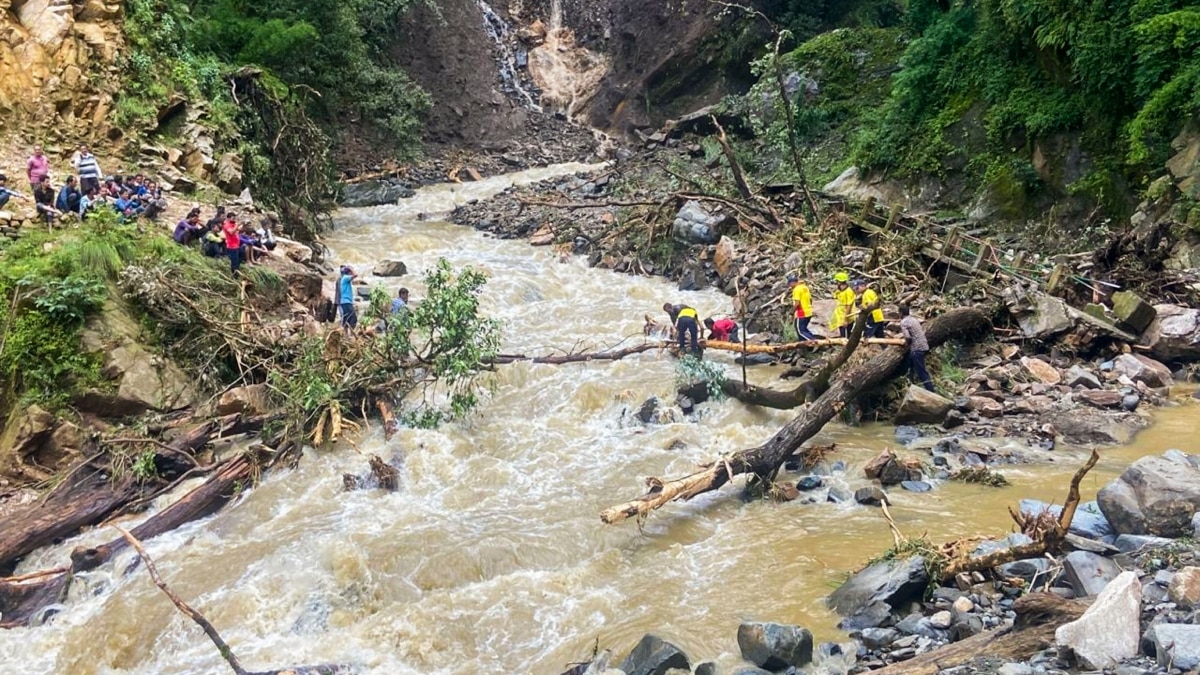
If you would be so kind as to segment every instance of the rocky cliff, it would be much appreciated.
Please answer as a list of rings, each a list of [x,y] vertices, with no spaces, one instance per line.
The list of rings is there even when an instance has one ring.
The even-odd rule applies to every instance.
[[[0,115],[19,124],[32,124],[51,140],[85,137],[104,137],[110,130],[106,120],[113,106],[113,94],[118,83],[116,62],[124,47],[122,28],[124,10],[121,0],[0,0]]]

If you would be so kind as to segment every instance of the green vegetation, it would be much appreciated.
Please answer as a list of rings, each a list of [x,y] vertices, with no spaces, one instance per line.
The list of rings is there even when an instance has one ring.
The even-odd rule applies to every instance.
[[[1048,0],[909,0],[901,6],[867,0],[836,8],[820,0],[773,0],[765,10],[800,38],[799,45],[782,57],[794,110],[791,122],[803,141],[809,181],[826,180],[851,164],[901,177],[962,175],[969,190],[987,191],[1003,217],[1019,221],[1051,199],[1079,196],[1113,216],[1123,216],[1171,156],[1170,142],[1200,110],[1200,6],[1193,0],[1082,0],[1065,4]],[[757,131],[783,158],[789,154],[770,54],[754,65],[761,82],[739,103]]]
[[[720,401],[725,397],[723,387],[726,377],[723,368],[718,364],[711,361],[706,361],[691,355],[685,355],[677,362],[675,379],[677,388],[689,386],[694,383],[701,382],[705,383],[711,400]]]

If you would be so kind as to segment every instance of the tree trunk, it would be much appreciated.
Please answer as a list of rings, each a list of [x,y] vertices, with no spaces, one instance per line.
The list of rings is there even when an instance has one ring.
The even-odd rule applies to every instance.
[[[1018,617],[1013,625],[1001,627],[928,652],[910,660],[872,671],[872,675],[931,675],[966,663],[979,656],[986,656],[1008,661],[1026,659],[1053,644],[1055,631],[1060,626],[1080,618],[1087,607],[1082,603],[1063,599],[1049,593],[1032,593],[1018,599],[1013,605]]]
[[[735,475],[749,473],[764,477],[771,475],[809,439],[815,435],[848,403],[894,374],[906,360],[907,352],[903,347],[892,347],[875,356],[844,371],[834,380],[829,388],[798,416],[786,425],[763,445],[741,451],[706,466],[700,471],[685,477],[665,482],[656,478],[647,478],[648,492],[640,498],[607,509],[601,513],[602,522],[613,524],[632,517],[641,517],[671,501],[686,499],[721,487]],[[957,336],[965,337],[982,330],[989,325],[985,316],[975,309],[957,309],[946,313],[931,322],[927,334],[931,347]]]
[[[127,540],[121,536],[105,544],[92,548],[77,547],[70,553],[70,566],[48,571],[34,578],[17,579],[0,579],[0,629],[26,625],[42,608],[60,601],[66,594],[75,573],[92,570],[111,560],[113,556],[128,546]],[[236,496],[243,487],[253,480],[254,464],[252,458],[242,455],[226,461],[202,484],[132,530],[132,534],[139,539],[148,539],[173,530],[188,522],[214,513]]]

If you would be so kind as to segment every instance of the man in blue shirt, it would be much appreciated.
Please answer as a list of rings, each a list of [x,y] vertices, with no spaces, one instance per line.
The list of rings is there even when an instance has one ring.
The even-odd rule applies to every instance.
[[[0,174],[0,209],[4,208],[12,197],[15,197],[19,199],[25,199],[26,196],[7,187],[7,178],[4,174]]]
[[[352,335],[353,330],[357,324],[357,318],[354,305],[354,296],[353,281],[357,276],[349,265],[343,265],[337,286],[337,299],[341,309],[342,325],[348,337]]]

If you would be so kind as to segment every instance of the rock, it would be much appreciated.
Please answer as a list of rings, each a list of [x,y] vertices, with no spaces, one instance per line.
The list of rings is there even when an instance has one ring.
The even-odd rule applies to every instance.
[[[1070,329],[1075,325],[1068,312],[1066,302],[1049,295],[1040,294],[1030,312],[1018,317],[1018,324],[1024,336],[1028,338],[1039,339],[1046,339]]]
[[[1192,524],[1192,538],[1195,540],[1200,541],[1200,510],[1193,515]]]
[[[1116,408],[1120,406],[1124,397],[1120,392],[1095,389],[1089,389],[1075,394],[1075,398],[1094,407],[1103,409]]]
[[[673,231],[676,238],[690,244],[715,244],[721,239],[720,229],[728,217],[709,213],[698,201],[687,201],[677,214],[673,224]]]
[[[1141,585],[1135,572],[1130,571],[1122,573],[1114,579],[1079,619],[1059,627],[1054,634],[1057,645],[1070,648],[1080,662],[1089,669],[1099,670],[1113,666],[1138,654],[1140,638]]]
[[[933,627],[939,629],[948,629],[952,623],[952,615],[950,611],[943,610],[935,613],[929,617],[929,624]]]
[[[652,634],[646,634],[623,661],[619,669],[629,675],[665,675],[670,670],[676,668],[690,671],[690,664],[686,655],[674,645]]]
[[[1138,354],[1121,354],[1114,361],[1114,373],[1119,376],[1123,375],[1135,382],[1142,382],[1153,388],[1164,387],[1173,385],[1173,379],[1170,369],[1163,364],[1148,357]]]
[[[395,204],[401,199],[412,197],[415,193],[412,189],[405,185],[382,179],[364,181],[359,183],[347,184],[342,187],[340,205],[344,207],[363,207]]]
[[[921,437],[921,431],[914,426],[901,425],[896,427],[894,434],[897,442],[903,445],[909,445]]]
[[[860,504],[870,506],[880,506],[887,498],[884,492],[877,487],[863,487],[855,491],[854,496],[854,500]]]
[[[919,464],[914,460],[902,460],[895,458],[884,466],[879,474],[878,478],[883,487],[901,484],[905,482],[919,482],[922,476]]]
[[[739,626],[737,634],[738,645],[743,658],[767,670],[778,671],[791,667],[800,667],[811,663],[813,651],[813,637],[809,630],[796,626],[771,623],[745,622]]]
[[[1192,534],[1192,517],[1200,508],[1200,469],[1174,462],[1162,457],[1149,456],[1139,459],[1118,478],[1100,490],[1097,500],[1101,511],[1119,534],[1137,534],[1176,538]]]
[[[1121,409],[1127,412],[1134,412],[1138,407],[1141,400],[1139,395],[1135,393],[1131,393],[1122,396],[1120,406]]]
[[[718,675],[719,672],[717,668],[717,664],[714,662],[708,661],[710,662],[704,662],[696,666],[693,675]]]
[[[860,639],[864,645],[869,649],[879,649],[889,645],[901,636],[897,630],[890,628],[881,628],[873,627],[864,629],[860,632]]]
[[[217,414],[226,415],[237,413],[246,413],[254,415],[265,414],[271,409],[268,386],[264,384],[255,384],[232,389],[222,394],[217,405]]]
[[[1007,663],[1002,666],[996,671],[997,675],[1033,675],[1035,672],[1034,668],[1026,664],[1018,663]]]
[[[725,280],[734,270],[736,247],[734,241],[730,237],[722,236],[716,245],[713,260],[713,264],[720,278]]]
[[[1097,554],[1085,551],[1073,551],[1066,556],[1064,563],[1065,576],[1078,597],[1087,597],[1097,595],[1102,592],[1109,582],[1116,578],[1121,572],[1119,566],[1110,559]]]
[[[55,415],[34,404],[23,408],[19,406],[14,409],[0,436],[0,472],[15,469],[35,456],[54,431]]]
[[[847,490],[838,486],[834,486],[830,490],[826,500],[830,503],[845,503],[850,501],[853,499],[853,495]]]
[[[1200,625],[1192,624],[1171,624],[1161,623],[1154,626],[1154,643],[1158,666],[1169,667],[1186,672],[1200,667]]]
[[[1063,382],[1067,387],[1081,387],[1091,390],[1102,388],[1102,384],[1099,379],[1095,374],[1078,364],[1075,364],[1069,369]]]
[[[796,488],[801,491],[810,491],[820,488],[823,484],[823,479],[819,476],[805,476],[796,483]]]
[[[956,428],[961,426],[967,422],[967,416],[963,413],[957,410],[950,410],[942,422],[943,428],[948,430]]]
[[[1200,567],[1189,566],[1180,569],[1175,573],[1170,582],[1167,589],[1168,598],[1182,609],[1187,610],[1200,608]]]
[[[971,409],[985,419],[993,419],[1001,417],[1004,413],[1004,409],[1003,404],[990,398],[979,396],[971,396],[969,398]]]
[[[643,402],[636,414],[637,418],[644,424],[650,424],[655,420],[657,411],[660,406],[660,399],[657,397],[650,397]]]
[[[1139,334],[1146,330],[1151,323],[1156,317],[1157,311],[1136,294],[1130,291],[1117,291],[1112,296],[1112,309],[1121,327],[1134,333]]]
[[[169,412],[194,405],[198,398],[192,381],[172,362],[149,352],[139,345],[131,342],[117,347],[107,354],[102,374],[108,379],[118,381],[116,393],[94,391],[86,393],[79,402],[80,409],[109,417],[118,417],[138,414],[151,410]]]
[[[961,596],[953,601],[952,608],[954,611],[960,614],[965,614],[974,610],[975,606],[974,602],[969,598],[965,596]]]
[[[1112,526],[1104,516],[1096,501],[1080,503],[1072,520],[1069,532],[1091,539],[1097,539],[1116,534]],[[1022,499],[1019,504],[1020,512],[1027,514],[1036,515],[1049,510],[1056,518],[1062,513],[1062,507],[1031,499]]]
[[[932,490],[932,486],[928,483],[923,481],[904,481],[900,484],[903,489],[911,492],[922,493],[928,492]]]
[[[1193,360],[1200,357],[1200,309],[1165,304],[1155,305],[1156,317],[1141,336],[1141,342],[1150,347],[1152,355],[1160,359],[1172,360],[1179,359]]]
[[[899,406],[895,419],[895,424],[905,424],[924,423],[937,424],[942,422],[946,415],[953,407],[953,402],[933,392],[930,392],[918,385],[911,385],[906,391],[905,395]]]
[[[229,152],[221,155],[216,162],[214,181],[221,190],[228,194],[239,194],[243,189],[243,166],[241,157],[238,153]]]
[[[828,604],[842,616],[854,616],[878,603],[895,608],[921,596],[929,580],[923,557],[915,557],[878,562],[853,575],[829,596]]]
[[[1173,544],[1174,540],[1161,537],[1148,536],[1144,535],[1120,534],[1116,538],[1112,544],[1122,553],[1132,553],[1148,549],[1157,548],[1161,548]]]
[[[408,271],[405,263],[395,260],[383,260],[376,264],[372,271],[373,276],[386,277],[398,277],[406,275]]]
[[[1062,381],[1062,377],[1058,370],[1046,362],[1034,357],[1022,357],[1021,362],[1025,369],[1044,384],[1055,385]]]

